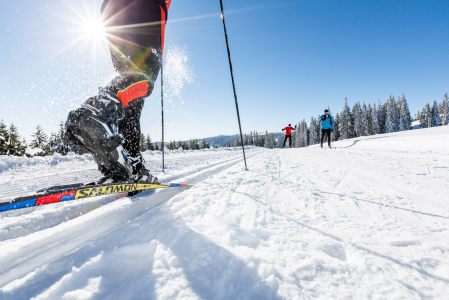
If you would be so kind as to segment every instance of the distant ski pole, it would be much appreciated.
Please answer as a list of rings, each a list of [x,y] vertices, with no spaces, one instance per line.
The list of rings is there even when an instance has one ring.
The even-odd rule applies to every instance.
[[[221,14],[221,18],[222,18],[225,37],[229,62],[233,88],[234,95],[236,108],[237,116],[238,120],[241,139],[241,143],[242,147],[245,166],[245,170],[248,170],[246,160],[243,137],[242,133],[241,124],[239,113],[238,103],[237,98],[235,84],[234,80],[232,64],[229,45],[227,34],[227,33],[223,8],[222,0],[220,0]]]
[[[161,143],[162,150],[162,171],[165,172],[164,159],[164,153],[165,149],[164,144],[164,99],[163,72],[163,51],[161,51],[161,110],[162,130],[162,145]]]

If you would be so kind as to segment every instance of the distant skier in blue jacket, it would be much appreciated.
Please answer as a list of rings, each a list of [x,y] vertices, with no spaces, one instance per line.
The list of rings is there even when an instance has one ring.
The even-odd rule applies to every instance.
[[[327,108],[324,112],[324,115],[320,116],[320,119],[322,123],[321,128],[321,138],[320,145],[321,143],[321,148],[323,148],[323,144],[324,136],[327,135],[329,149],[331,146],[331,132],[333,132],[334,126],[334,120],[332,116],[328,114],[330,113],[329,112]]]

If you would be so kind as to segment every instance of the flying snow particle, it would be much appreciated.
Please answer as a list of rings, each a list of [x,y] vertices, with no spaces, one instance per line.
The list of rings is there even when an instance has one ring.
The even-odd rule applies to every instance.
[[[183,47],[174,45],[168,48],[166,54],[165,60],[164,72],[167,76],[167,81],[168,93],[172,96],[180,96],[180,94],[185,85],[194,83],[196,77],[189,62],[189,57],[190,53]]]

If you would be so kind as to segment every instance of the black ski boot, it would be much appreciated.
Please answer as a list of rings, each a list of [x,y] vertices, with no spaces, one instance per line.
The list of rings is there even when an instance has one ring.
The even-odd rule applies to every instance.
[[[137,182],[146,182],[151,184],[155,184],[158,183],[158,178],[150,174],[149,170],[147,170],[143,162],[143,159],[141,155],[137,156],[139,157],[129,157],[129,161],[133,169],[133,173],[131,177],[131,179]]]
[[[89,151],[98,165],[100,171],[107,177],[115,181],[127,181],[133,173],[132,168],[124,151],[122,145],[124,140],[123,136],[119,135],[117,125],[118,121],[124,117],[124,107],[120,100],[111,92],[105,89],[100,88],[98,95],[90,98],[78,109],[70,112],[66,124],[66,139],[73,144],[77,146],[81,146]]]
[[[136,182],[142,183],[155,184],[159,184],[158,179],[158,178],[150,174],[149,170],[146,169],[141,155],[137,156],[139,157],[134,157],[128,156],[129,160],[133,168],[133,173],[131,177],[132,180]],[[142,192],[143,191],[134,191],[128,193],[128,197],[131,197],[136,195]]]

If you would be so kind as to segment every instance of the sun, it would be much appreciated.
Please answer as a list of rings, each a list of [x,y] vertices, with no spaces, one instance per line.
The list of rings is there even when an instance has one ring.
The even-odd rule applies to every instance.
[[[105,35],[105,31],[102,23],[101,20],[88,20],[90,21],[86,21],[83,27],[84,32],[86,36],[92,39],[97,40],[104,36]]]

